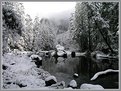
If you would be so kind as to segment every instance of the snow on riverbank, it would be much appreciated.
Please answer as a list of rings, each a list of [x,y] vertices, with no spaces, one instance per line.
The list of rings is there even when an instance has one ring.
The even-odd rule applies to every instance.
[[[16,54],[18,55],[11,53],[6,53],[5,55],[4,53],[3,60],[3,64],[6,68],[5,70],[4,68],[2,75],[3,73],[3,89],[12,89],[29,88],[27,89],[32,88],[38,88],[45,87],[45,80],[44,82],[45,78],[46,78],[51,75],[46,71],[44,71],[44,70],[40,68],[36,68],[36,65],[32,62],[31,61],[31,57],[30,59],[27,55],[23,54],[18,54],[20,55]]]

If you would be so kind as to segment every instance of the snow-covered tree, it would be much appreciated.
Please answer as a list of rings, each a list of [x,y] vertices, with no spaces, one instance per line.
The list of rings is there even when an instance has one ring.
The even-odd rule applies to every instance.
[[[23,14],[24,14],[22,6],[22,4],[15,2],[2,2],[2,14],[3,28],[2,26],[3,32],[3,53],[11,50],[16,49],[22,50],[22,47],[18,46],[17,41],[22,37],[20,37],[22,34],[23,26],[22,21],[21,19]],[[19,6],[21,7],[18,7]]]
[[[37,48],[39,48],[38,44],[40,44],[36,41],[38,41],[38,35],[40,38],[39,32],[41,31],[40,28],[40,20],[38,16],[36,16],[33,23],[33,51],[35,51],[40,50]]]
[[[43,18],[44,19],[41,19],[40,23],[40,27],[41,31],[39,33],[40,36],[38,36],[38,42],[41,48],[41,49],[45,50],[49,50],[55,48],[56,36],[57,28],[54,23],[53,25],[53,22],[52,22],[47,19]]]
[[[75,19],[75,24],[76,30],[74,38],[79,44],[82,51],[89,50],[99,50],[104,48],[108,48],[111,52],[113,52],[113,48],[118,48],[118,35],[116,35],[116,33],[118,30],[118,3],[116,2],[109,2],[111,3],[105,2],[81,2],[83,3],[78,3],[76,4]],[[115,12],[114,13],[114,14],[111,13]]]
[[[87,33],[88,29],[88,25],[86,24],[88,24],[87,9],[86,4],[85,6],[86,2],[81,2],[83,3],[77,3],[75,9],[75,25],[76,29],[74,37],[75,40],[79,43],[81,51],[84,51],[88,49],[88,38],[87,35],[88,37]]]
[[[27,14],[25,17],[24,31],[22,31],[22,36],[24,39],[25,45],[24,46],[26,50],[32,51],[33,44],[32,46],[33,42],[33,23],[31,18],[30,15]]]

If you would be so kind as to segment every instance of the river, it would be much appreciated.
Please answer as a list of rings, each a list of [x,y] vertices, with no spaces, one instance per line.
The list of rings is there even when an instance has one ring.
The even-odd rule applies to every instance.
[[[66,58],[60,57],[56,58],[52,57],[45,57],[42,63],[42,65],[43,69],[47,71],[52,75],[53,75],[57,78],[58,82],[63,81],[66,83],[66,87],[67,87],[69,83],[73,79],[73,74],[76,73],[80,76],[74,80],[78,81],[77,82],[78,86],[79,89],[80,87],[80,85],[84,83],[97,84],[101,85],[102,86],[106,89],[118,89],[118,85],[119,81],[118,80],[119,76],[118,75],[120,74],[116,73],[110,73],[103,75],[99,76],[96,80],[92,81],[90,80],[96,72],[108,69],[118,69],[118,60],[113,60],[115,59],[110,60],[108,59],[104,59],[98,60],[90,58],[92,59],[90,59],[87,57],[75,57],[73,58],[70,56]]]

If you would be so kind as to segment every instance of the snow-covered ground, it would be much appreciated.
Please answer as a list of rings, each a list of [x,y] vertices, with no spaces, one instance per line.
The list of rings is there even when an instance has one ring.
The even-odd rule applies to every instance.
[[[50,77],[50,73],[47,72],[40,68],[37,68],[35,64],[32,61],[31,63],[32,59],[27,55],[22,53],[21,54],[7,53],[3,55],[3,64],[6,68],[5,70],[4,68],[2,75],[3,73],[3,89],[16,89],[16,88],[18,89],[23,88],[21,89],[26,88],[26,89],[33,88],[38,88],[45,87],[45,77],[46,79],[49,75]]]

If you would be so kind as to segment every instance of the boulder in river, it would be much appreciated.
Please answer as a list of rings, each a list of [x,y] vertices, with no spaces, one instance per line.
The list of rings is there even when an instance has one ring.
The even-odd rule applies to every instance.
[[[77,87],[77,82],[75,80],[71,80],[68,86],[68,87],[72,87],[74,89],[78,88]]]
[[[63,56],[64,55],[64,51],[58,51],[57,54],[59,56]]]
[[[78,74],[76,73],[74,73],[73,77],[76,78],[78,78]]]
[[[63,51],[64,49],[64,47],[59,44],[57,46],[56,44],[56,49],[59,51]]]
[[[37,66],[38,69],[41,65],[42,67],[42,58],[37,55],[31,55],[32,62],[36,62],[35,63]]]
[[[64,51],[58,51],[50,54],[53,56],[56,57],[62,57],[67,58],[67,53]]]
[[[57,82],[57,80],[55,76],[48,76],[45,80],[46,87],[47,86],[51,86],[52,84],[56,84]]]
[[[96,85],[84,83],[84,85],[83,83],[80,87],[80,89],[89,90],[104,90],[104,88],[100,85]]]
[[[51,87],[58,89],[64,89],[65,87],[65,82],[63,81],[59,82],[55,83],[57,84],[52,84]]]

